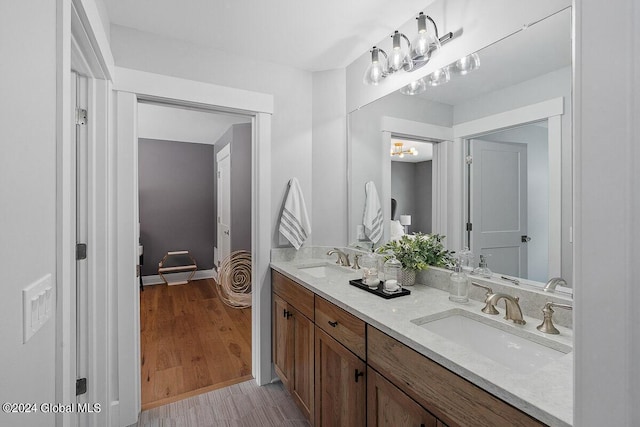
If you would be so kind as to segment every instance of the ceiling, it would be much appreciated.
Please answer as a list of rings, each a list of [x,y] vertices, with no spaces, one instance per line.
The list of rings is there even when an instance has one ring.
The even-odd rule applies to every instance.
[[[404,0],[400,1],[376,0],[324,0],[320,1],[288,0],[269,1],[251,0],[104,0],[111,24],[123,26],[229,52],[250,56],[254,59],[286,65],[300,69],[314,71],[343,68],[410,19],[411,15],[425,9],[434,0]]]
[[[415,163],[432,160],[433,158],[433,144],[429,142],[406,139],[392,138],[390,146],[392,149],[395,142],[403,142],[403,150],[407,150],[414,147],[418,152],[418,155],[406,155],[402,158],[393,155],[390,160],[397,162]]]
[[[208,144],[214,144],[228,130],[231,125],[239,123],[250,123],[250,118],[242,116],[209,112],[169,106],[143,103],[138,103],[138,134],[139,138]]]

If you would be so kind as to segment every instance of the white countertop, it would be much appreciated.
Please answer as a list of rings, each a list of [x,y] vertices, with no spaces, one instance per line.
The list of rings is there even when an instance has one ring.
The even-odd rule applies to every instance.
[[[297,267],[326,264],[327,259],[306,259],[293,261],[275,261],[270,264],[272,268],[394,338],[524,412],[551,426],[571,426],[573,419],[573,351],[539,369],[529,373],[522,373],[504,366],[476,352],[427,330],[410,321],[454,309],[462,309],[509,326],[516,333],[520,330],[554,341],[560,346],[572,346],[572,330],[560,327],[561,335],[548,335],[535,330],[541,319],[525,317],[526,325],[520,325],[504,320],[502,316],[486,315],[480,311],[484,304],[472,300],[467,304],[457,304],[448,300],[448,293],[431,287],[419,284],[410,287],[411,295],[387,300],[350,285],[348,280],[361,278],[361,272],[347,268],[332,270],[328,277],[320,278],[313,277]]]

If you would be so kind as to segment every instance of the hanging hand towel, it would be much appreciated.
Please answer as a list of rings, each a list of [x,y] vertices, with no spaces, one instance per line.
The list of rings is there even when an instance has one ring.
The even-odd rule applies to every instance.
[[[311,227],[306,208],[303,195],[298,182],[297,178],[292,178],[289,182],[289,189],[282,214],[279,229],[280,233],[298,250],[311,233]]]
[[[383,232],[383,216],[377,190],[373,181],[368,181],[365,186],[365,196],[366,194],[363,222],[365,235],[375,244],[382,238]]]

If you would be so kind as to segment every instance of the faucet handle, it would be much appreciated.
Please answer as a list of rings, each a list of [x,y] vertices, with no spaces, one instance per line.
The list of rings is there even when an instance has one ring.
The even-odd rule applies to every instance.
[[[359,265],[359,261],[362,256],[361,254],[355,254],[354,256],[354,260],[353,264],[351,268],[355,270],[358,270],[362,268]]]
[[[487,291],[485,295],[485,304],[484,308],[481,309],[481,311],[487,314],[497,315],[499,312],[495,307],[494,305],[489,303],[488,301],[490,296],[493,295],[493,290],[489,287],[472,281],[471,284],[475,286],[486,290]]]
[[[551,307],[556,307],[565,309],[572,310],[572,306],[567,304],[563,304],[551,302],[547,302],[544,306],[542,310],[543,314],[543,320],[541,324],[537,326],[538,330],[544,333],[551,334],[560,334],[559,330],[555,327],[552,321],[552,316],[555,311]]]

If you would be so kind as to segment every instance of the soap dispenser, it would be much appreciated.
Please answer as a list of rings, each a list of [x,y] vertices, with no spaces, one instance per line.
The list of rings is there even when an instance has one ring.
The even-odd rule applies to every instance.
[[[463,272],[460,259],[456,259],[453,273],[450,274],[450,291],[449,300],[458,303],[467,303],[469,300],[468,294],[469,288],[469,284],[468,279],[465,273]]]
[[[485,278],[490,278],[492,277],[492,273],[490,269],[488,268],[486,259],[487,255],[480,255],[480,260],[479,267],[474,270],[473,274],[478,275]]]

